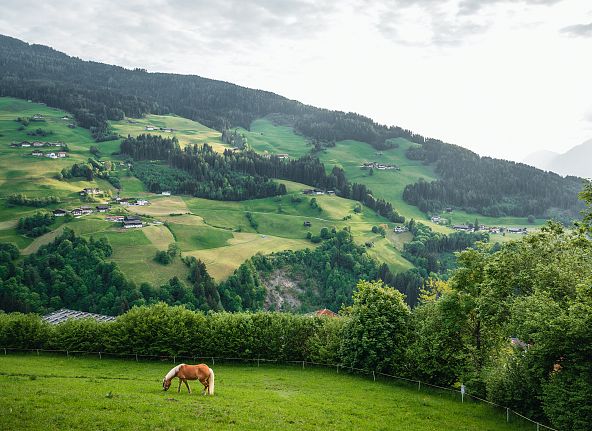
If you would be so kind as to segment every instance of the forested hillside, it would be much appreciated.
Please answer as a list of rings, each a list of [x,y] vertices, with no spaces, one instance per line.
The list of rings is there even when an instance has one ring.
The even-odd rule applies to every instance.
[[[138,117],[147,113],[173,113],[195,120],[221,131],[234,126],[249,127],[253,120],[269,115],[276,121],[288,124],[311,141],[317,149],[348,139],[366,142],[378,149],[390,148],[392,138],[403,137],[422,146],[408,153],[409,157],[424,160],[426,164],[434,163],[442,180],[429,184],[419,183],[409,187],[405,196],[407,201],[427,211],[452,206],[487,215],[527,215],[554,216],[567,214],[567,218],[576,216],[580,208],[576,195],[581,185],[577,179],[561,177],[513,163],[481,157],[467,150],[416,134],[399,127],[381,125],[362,115],[316,108],[265,91],[249,89],[228,83],[195,76],[155,73],[148,73],[144,70],[132,70],[73,58],[44,46],[27,44],[16,39],[0,36],[0,95],[13,96],[43,102],[72,112],[81,126],[90,128],[96,140],[110,139],[114,136],[106,120],[119,120],[125,116]]]

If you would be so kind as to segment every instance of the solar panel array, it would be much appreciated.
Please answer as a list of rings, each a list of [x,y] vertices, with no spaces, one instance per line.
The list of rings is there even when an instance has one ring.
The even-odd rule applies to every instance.
[[[65,321],[69,319],[80,319],[91,318],[97,321],[101,322],[105,322],[114,321],[116,318],[112,316],[103,315],[92,313],[80,311],[65,309],[61,309],[47,315],[43,316],[43,320],[51,324],[57,324]]]

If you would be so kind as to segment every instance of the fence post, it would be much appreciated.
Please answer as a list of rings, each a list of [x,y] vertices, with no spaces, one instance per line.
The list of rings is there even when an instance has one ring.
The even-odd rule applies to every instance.
[[[7,350],[5,347],[4,350],[5,355],[7,355]]]
[[[176,354],[173,359],[173,362],[176,363]]]
[[[339,372],[339,365],[336,365],[337,371],[338,374]]]
[[[37,356],[39,356],[39,349],[37,349]]]
[[[376,378],[374,370],[373,372],[372,370],[373,380],[376,381]]]
[[[302,361],[302,366],[303,370],[305,367],[305,363],[306,362]]]
[[[215,359],[216,358],[212,357],[212,364],[215,365]]]
[[[136,352],[135,357],[136,361],[138,361],[138,355]]]
[[[418,389],[420,392],[421,388],[421,381],[418,381]]]
[[[509,422],[509,408],[508,407],[506,408],[507,412],[507,422]]]
[[[539,429],[540,424],[537,422],[536,426],[537,424],[537,431],[539,431],[540,427]]]
[[[261,359],[257,358],[257,365],[259,368],[260,364],[260,360]]]
[[[67,356],[69,359],[69,352],[67,349]]]
[[[102,359],[102,356],[100,350],[99,353],[99,358]]]

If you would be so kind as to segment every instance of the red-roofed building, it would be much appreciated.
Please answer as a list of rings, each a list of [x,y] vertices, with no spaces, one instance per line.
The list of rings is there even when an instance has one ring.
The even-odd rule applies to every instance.
[[[324,308],[326,309],[319,310],[314,313],[317,317],[318,316],[337,317],[338,315],[332,311],[328,309]]]

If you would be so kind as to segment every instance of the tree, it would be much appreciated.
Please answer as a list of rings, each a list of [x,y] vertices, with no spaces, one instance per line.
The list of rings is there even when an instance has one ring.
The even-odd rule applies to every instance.
[[[410,311],[404,300],[403,295],[396,290],[385,286],[381,281],[373,282],[361,281],[357,284],[353,299],[349,321],[344,325],[343,332],[344,336],[340,350],[343,363],[347,366],[393,373],[399,372],[404,363],[405,351],[408,338],[408,326]]]

